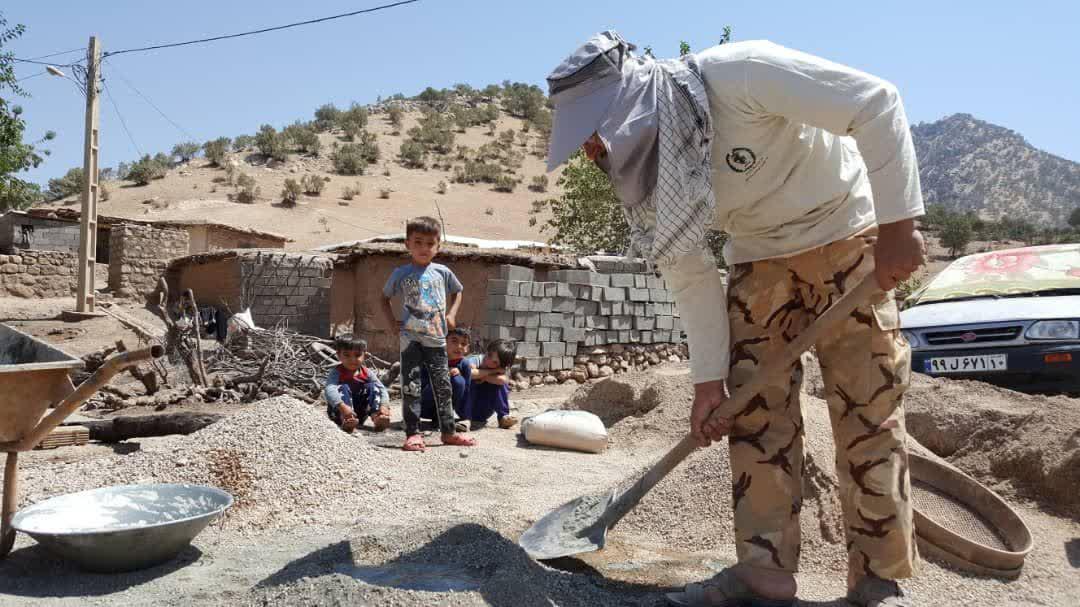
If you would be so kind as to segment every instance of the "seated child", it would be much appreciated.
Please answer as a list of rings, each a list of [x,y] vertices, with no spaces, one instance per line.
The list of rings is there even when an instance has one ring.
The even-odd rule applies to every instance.
[[[516,419],[510,416],[509,399],[509,372],[516,356],[516,348],[513,342],[502,340],[495,340],[487,345],[486,353],[479,367],[471,372],[471,385],[469,389],[467,403],[463,417],[470,420],[474,430],[484,427],[493,413],[497,416],[499,428],[509,429],[517,423]]]
[[[351,433],[370,416],[372,419],[375,431],[382,432],[390,426],[389,398],[388,391],[379,380],[374,372],[364,367],[367,345],[365,340],[346,335],[337,337],[334,344],[340,364],[330,370],[326,379],[324,393],[327,404],[327,415],[345,431]]]
[[[459,420],[465,418],[464,411],[471,382],[471,373],[479,366],[481,356],[468,356],[471,338],[468,329],[459,327],[448,331],[446,348],[452,392],[453,411]],[[421,368],[420,380],[421,390],[421,418],[437,422],[437,412],[430,379],[426,371]],[[469,429],[464,421],[456,421],[456,431],[463,432]]]

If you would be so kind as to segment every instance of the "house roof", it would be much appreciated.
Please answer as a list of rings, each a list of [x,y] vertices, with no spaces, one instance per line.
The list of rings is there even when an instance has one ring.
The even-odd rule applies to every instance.
[[[518,240],[494,240],[452,235],[445,235],[442,240],[446,243],[481,249],[528,250],[548,252],[564,251],[564,247],[536,241]],[[319,251],[341,251],[362,244],[393,243],[404,243],[407,236],[403,233],[376,236],[369,238],[321,246],[312,250]]]
[[[480,248],[473,246],[465,246],[451,242],[439,248],[437,261],[480,261],[493,264],[511,264],[531,267],[574,268],[578,266],[577,260],[572,256],[550,251],[546,253],[492,248]],[[407,250],[401,242],[383,241],[385,242],[358,242],[332,249],[337,255],[337,265],[346,265],[363,257],[382,256],[407,257]]]
[[[205,219],[183,220],[145,220],[104,215],[98,214],[98,223],[102,226],[110,226],[118,224],[124,224],[147,225],[157,227],[187,228],[193,226],[202,226],[243,235],[248,235],[282,242],[282,243],[294,241],[283,235],[209,221]],[[81,217],[81,212],[75,209],[67,208],[58,208],[40,207],[21,212],[29,216],[44,219],[52,219],[61,221],[78,222]]]

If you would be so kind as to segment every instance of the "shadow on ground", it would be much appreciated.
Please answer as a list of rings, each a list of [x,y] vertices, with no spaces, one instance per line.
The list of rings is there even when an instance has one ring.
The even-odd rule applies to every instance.
[[[51,598],[101,596],[117,593],[174,573],[199,561],[203,554],[196,546],[189,546],[179,555],[169,562],[143,570],[123,573],[95,573],[84,571],[68,561],[53,554],[40,545],[35,544],[12,552],[8,557],[0,562],[0,586],[4,593],[16,596],[39,598]]]
[[[287,601],[342,604],[362,604],[374,598],[393,600],[385,593],[397,591],[417,591],[441,593],[475,592],[485,604],[497,607],[589,606],[625,604],[647,607],[666,605],[664,594],[678,589],[654,583],[622,581],[605,576],[602,571],[581,560],[566,557],[545,565],[535,562],[514,542],[495,531],[469,522],[438,533],[422,545],[392,557],[380,556],[391,552],[394,539],[371,536],[333,543],[293,561],[256,584],[255,591]],[[799,604],[815,607],[839,607],[847,604],[841,600],[829,602],[804,602]]]

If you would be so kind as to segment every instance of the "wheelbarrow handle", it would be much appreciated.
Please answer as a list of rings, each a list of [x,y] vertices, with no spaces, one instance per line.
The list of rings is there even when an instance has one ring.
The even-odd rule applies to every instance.
[[[849,315],[880,291],[874,272],[870,272],[855,288],[847,292],[786,347],[780,355],[763,363],[747,383],[734,390],[729,399],[711,413],[709,419],[718,416],[733,417],[747,405],[751,399],[779,376],[790,372],[791,366],[807,351],[812,347],[827,330]],[[633,485],[617,497],[615,501],[606,511],[602,523],[609,528],[614,525],[637,504],[644,495],[687,457],[697,449],[698,445],[693,436],[688,434]]]
[[[55,428],[96,392],[105,385],[118,373],[130,367],[151,359],[160,357],[164,352],[164,348],[158,344],[148,348],[115,354],[106,359],[98,369],[63,400],[55,404],[53,411],[41,420],[36,427],[20,440],[0,445],[0,450],[9,451],[30,451]]]

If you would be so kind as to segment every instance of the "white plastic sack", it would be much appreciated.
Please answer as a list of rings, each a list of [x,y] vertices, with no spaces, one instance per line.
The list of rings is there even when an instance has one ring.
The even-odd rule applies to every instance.
[[[250,308],[246,308],[245,310],[230,317],[227,323],[227,336],[231,336],[235,333],[254,328],[255,326]]]
[[[522,424],[522,432],[526,440],[530,443],[593,453],[599,453],[607,447],[608,434],[602,421],[594,414],[584,411],[551,410],[526,419]]]

